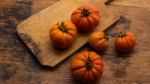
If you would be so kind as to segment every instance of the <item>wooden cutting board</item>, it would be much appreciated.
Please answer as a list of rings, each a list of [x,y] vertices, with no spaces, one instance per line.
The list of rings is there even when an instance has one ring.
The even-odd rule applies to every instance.
[[[100,23],[95,30],[96,31],[103,31],[110,26],[119,19],[118,16],[115,15],[105,6],[103,1],[91,0],[61,0],[55,4],[32,16],[18,25],[17,28],[17,32],[20,37],[27,46],[38,60],[42,65],[44,65],[52,67],[56,66],[58,64],[68,57],[73,53],[80,48],[85,44],[86,44],[89,34],[85,34],[79,33],[78,34],[77,38],[74,43],[71,47],[65,50],[59,50],[54,48],[51,43],[49,36],[49,30],[51,25],[57,21],[68,20],[70,20],[70,16],[73,10],[77,8],[78,6],[83,5],[89,5],[96,8],[100,11],[101,18],[101,22]]]

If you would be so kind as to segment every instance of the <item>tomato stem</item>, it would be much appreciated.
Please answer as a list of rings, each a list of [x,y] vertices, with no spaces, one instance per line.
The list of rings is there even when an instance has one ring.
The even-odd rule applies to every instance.
[[[122,32],[122,30],[119,34],[120,37],[124,37],[125,36],[125,32]]]
[[[68,28],[67,30],[64,24],[64,22],[61,22],[60,26],[59,24],[59,29],[63,32],[68,32]]]
[[[83,7],[82,14],[84,16],[88,16],[90,14],[89,10],[88,10],[84,8]]]
[[[92,66],[92,62],[90,58],[89,59],[89,55],[86,63],[86,67],[87,69],[91,69],[93,65]]]
[[[105,34],[104,38],[105,38],[107,42],[109,39],[109,34]]]

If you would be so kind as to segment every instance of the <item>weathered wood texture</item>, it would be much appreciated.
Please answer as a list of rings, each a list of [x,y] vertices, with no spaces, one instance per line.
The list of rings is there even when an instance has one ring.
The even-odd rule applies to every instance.
[[[112,5],[118,5],[127,6],[131,7],[129,6],[133,7],[137,7],[150,8],[149,4],[150,6],[150,1],[148,0],[114,0],[109,4]]]
[[[32,16],[18,25],[17,28],[17,32],[20,37],[31,51],[38,60],[42,65],[46,65],[51,67],[55,67],[57,65],[72,54],[80,48],[87,43],[87,41],[88,37],[91,32],[86,34],[84,33],[80,33],[78,32],[75,42],[72,45],[72,46],[64,50],[55,49],[49,38],[49,32],[50,26],[54,24],[58,21],[69,21],[71,16],[72,11],[76,9],[78,7],[82,5],[88,5],[96,8],[100,13],[101,18],[101,22],[97,25],[95,30],[93,31],[103,31],[105,30],[116,22],[119,18],[119,16],[116,16],[110,9],[109,11],[102,1],[100,2],[92,0],[87,1],[75,0],[62,0],[57,3]]]
[[[0,84],[79,84],[72,80],[70,73],[69,72],[69,64],[71,57],[66,60],[60,65],[55,69],[51,69],[48,67],[41,66],[40,64],[33,56],[23,43],[18,37],[16,33],[16,25],[21,21],[25,19],[44,8],[48,7],[48,5],[57,2],[57,0],[5,0],[1,0],[0,3]],[[118,54],[115,52],[113,43],[116,33],[122,29],[124,30],[124,28],[119,28],[117,24],[112,27],[108,30],[106,32],[110,33],[110,46],[107,50],[107,51],[101,54],[104,60],[105,70],[103,75],[101,79],[99,80],[97,84],[149,84],[150,82],[150,56],[149,58],[150,52],[150,44],[149,46],[150,40],[149,41],[150,35],[149,36],[150,31],[150,16],[150,9],[141,8],[118,6],[111,6],[111,4],[108,8],[115,12],[116,14],[124,16],[128,19],[130,19],[130,21],[126,20],[131,24],[129,28],[126,29],[129,31],[133,31],[138,39],[138,43],[134,51],[127,54]],[[37,8],[40,7],[42,8]]]

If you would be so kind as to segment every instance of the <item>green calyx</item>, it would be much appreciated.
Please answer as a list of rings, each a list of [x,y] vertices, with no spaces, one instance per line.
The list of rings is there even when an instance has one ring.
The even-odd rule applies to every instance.
[[[109,39],[109,34],[105,34],[104,39],[106,39],[107,42]]]
[[[91,69],[93,65],[91,59],[90,60],[89,55],[86,63],[86,67],[87,69]]]
[[[64,22],[61,22],[60,26],[59,24],[59,29],[63,32],[68,32],[68,29],[65,27]]]
[[[89,10],[84,8],[83,10],[82,8],[82,15],[84,16],[88,16],[90,14]]]
[[[120,31],[122,32],[119,33],[119,37],[124,37],[125,36],[125,32]]]

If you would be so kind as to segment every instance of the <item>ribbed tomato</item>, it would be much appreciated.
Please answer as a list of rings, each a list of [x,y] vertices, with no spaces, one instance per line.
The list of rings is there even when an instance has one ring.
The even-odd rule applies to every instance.
[[[65,48],[70,47],[75,39],[75,38],[77,34],[76,26],[70,21],[62,21],[64,22],[59,22],[51,26],[51,28],[49,32],[49,35],[52,42],[57,48]]]
[[[96,80],[102,75],[103,71],[103,62],[100,56],[94,52],[92,51],[84,51],[82,52],[81,52],[75,55],[72,60],[71,63],[71,70],[72,74],[75,79],[80,81],[83,82],[90,83],[95,81]]]
[[[73,12],[71,16],[71,19],[73,23],[77,26],[78,31],[89,32],[87,31],[92,31],[99,22],[100,20],[100,15],[96,8],[93,8],[89,6],[81,6],[79,7],[75,10]]]
[[[136,39],[135,35],[131,32],[120,32],[120,35],[116,38],[115,43],[116,48],[119,52],[123,52],[123,53],[131,51],[135,46],[136,44]]]
[[[96,49],[98,51],[102,52],[106,50],[108,46],[108,39],[109,39],[107,35],[103,34],[105,33],[100,31],[99,32],[95,32],[90,35],[88,41],[88,42],[92,48]]]

